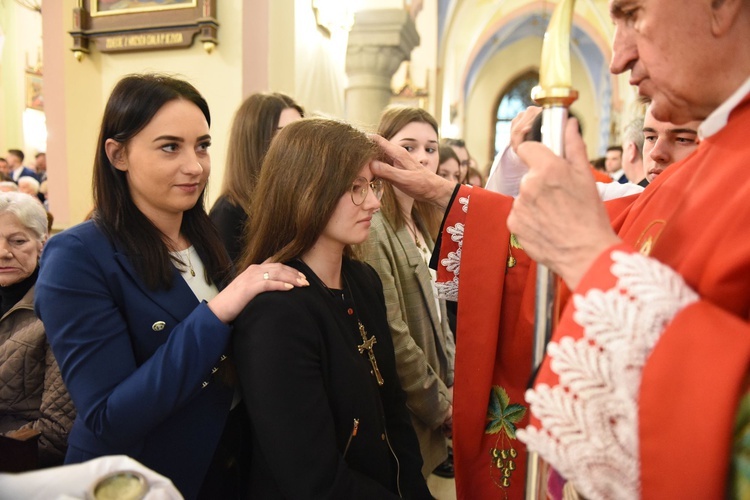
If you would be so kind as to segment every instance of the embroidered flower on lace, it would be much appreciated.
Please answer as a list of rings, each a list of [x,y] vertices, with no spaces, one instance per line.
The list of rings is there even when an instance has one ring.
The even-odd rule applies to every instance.
[[[446,268],[448,272],[453,273],[453,277],[450,281],[436,283],[439,298],[447,300],[457,301],[458,297],[458,285],[460,269],[460,264],[462,248],[462,237],[458,242],[459,248],[454,252],[449,252],[446,257],[440,261],[440,265]],[[462,231],[460,235],[464,235]]]
[[[468,213],[468,206],[470,198],[470,195],[466,197],[460,197],[458,202],[462,205],[462,209],[464,213]]]
[[[638,420],[637,397],[645,362],[666,326],[680,310],[699,298],[671,268],[641,254],[613,251],[611,272],[617,279],[617,286],[608,290],[590,290],[585,296],[577,295],[573,297],[575,308],[574,321],[583,328],[583,338],[576,340],[569,336],[549,344],[547,349],[551,370],[559,376],[559,384],[552,387],[543,384],[525,393],[532,412],[541,423],[541,428],[530,426],[518,432],[518,436],[532,451],[536,451],[574,485],[585,498],[631,499],[639,497]]]
[[[449,226],[446,231],[451,235],[451,240],[459,243],[459,247],[462,243],[464,232],[464,224],[459,222],[454,226]]]
[[[439,265],[443,266],[448,272],[453,274],[452,280],[441,282],[437,282],[436,286],[439,298],[454,301],[458,300],[458,290],[461,254],[463,243],[465,225],[459,222],[454,226],[448,226],[446,231],[450,236],[452,241],[457,243],[458,249],[454,252],[449,252],[446,257],[440,260]],[[464,213],[468,213],[468,207],[470,196],[465,197],[460,197],[458,200]]]
[[[441,263],[447,270],[449,272],[453,273],[456,278],[460,270],[461,248],[457,248],[456,252],[449,252],[446,258],[442,259]]]
[[[453,280],[446,282],[441,282],[436,284],[437,291],[438,293],[438,297],[442,299],[447,300],[458,301],[458,281],[455,277]]]

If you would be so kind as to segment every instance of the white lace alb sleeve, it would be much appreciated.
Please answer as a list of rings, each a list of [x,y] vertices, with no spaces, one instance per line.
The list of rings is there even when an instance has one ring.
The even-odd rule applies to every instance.
[[[517,431],[519,439],[527,444],[530,451],[536,451],[574,486],[586,498],[632,499],[639,497],[638,418],[638,394],[645,363],[664,330],[678,312],[698,299],[697,294],[688,287],[679,274],[654,259],[638,254],[616,250],[611,253],[611,272],[618,282],[609,290],[590,289],[585,295],[574,295],[573,321],[583,330],[580,338],[565,336],[549,344],[547,350],[551,371],[558,376],[559,382],[552,386],[541,384],[525,394],[534,417],[542,424]]]

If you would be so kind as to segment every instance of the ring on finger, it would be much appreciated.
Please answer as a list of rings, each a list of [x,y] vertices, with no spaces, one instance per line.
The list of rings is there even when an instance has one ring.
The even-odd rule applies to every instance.
[[[263,275],[263,279],[265,280],[269,280],[269,273],[267,272],[266,271]]]

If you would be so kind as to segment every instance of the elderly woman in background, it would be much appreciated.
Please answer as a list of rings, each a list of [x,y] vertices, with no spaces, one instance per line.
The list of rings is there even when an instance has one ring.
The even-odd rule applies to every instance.
[[[75,416],[75,410],[61,377],[59,368],[47,341],[43,324],[33,310],[34,291],[39,269],[38,264],[42,248],[47,238],[47,214],[37,199],[26,194],[14,192],[0,193],[0,380],[4,381],[0,387],[0,432],[11,437],[28,429],[41,433],[38,442],[39,466],[50,466],[62,464],[67,446],[67,437]]]

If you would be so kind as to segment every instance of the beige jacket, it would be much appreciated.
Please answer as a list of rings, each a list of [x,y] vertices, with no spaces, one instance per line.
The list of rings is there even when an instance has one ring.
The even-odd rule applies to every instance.
[[[426,477],[447,458],[447,446],[441,427],[445,415],[451,403],[448,388],[453,385],[455,346],[453,335],[448,325],[444,300],[440,302],[441,317],[437,309],[429,270],[405,226],[396,232],[380,213],[373,215],[370,236],[364,246],[366,261],[377,270],[383,284],[389,324],[396,355],[397,370],[402,387],[407,395],[407,405],[410,411],[424,462],[423,473]],[[434,246],[429,240],[427,245]]]
[[[67,437],[75,417],[75,410],[62,379],[59,368],[47,341],[42,323],[36,316],[33,309],[34,291],[33,286],[21,300],[0,318],[0,433],[23,428],[32,428],[41,432],[39,443],[39,454],[40,466],[58,465],[62,463],[67,446]]]

